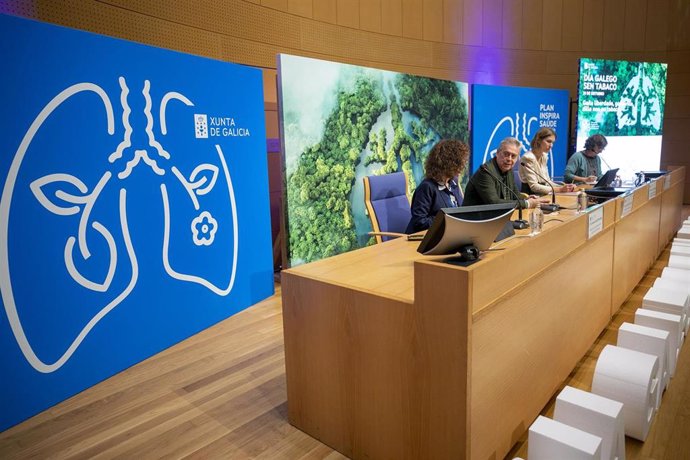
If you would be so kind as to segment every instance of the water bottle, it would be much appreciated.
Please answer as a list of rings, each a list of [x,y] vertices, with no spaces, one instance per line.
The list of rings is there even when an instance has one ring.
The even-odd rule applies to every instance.
[[[540,204],[536,204],[536,208],[533,209],[530,215],[530,228],[532,234],[537,234],[541,232],[543,227],[544,217]]]
[[[577,212],[580,213],[584,211],[587,207],[588,203],[588,199],[586,193],[582,191],[581,190],[578,194],[577,199]]]
[[[613,187],[616,188],[620,188],[622,185],[622,180],[620,176],[618,175],[617,175],[614,180],[613,183]]]

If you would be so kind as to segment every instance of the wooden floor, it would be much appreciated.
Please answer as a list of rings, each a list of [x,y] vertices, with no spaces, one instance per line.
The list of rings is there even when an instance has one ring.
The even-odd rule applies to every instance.
[[[286,418],[286,397],[280,288],[278,284],[274,296],[0,434],[0,459],[47,458],[176,458],[234,459],[255,458],[278,459],[339,459],[343,456],[289,425]],[[626,459],[690,459],[690,347],[685,346],[680,355],[676,374],[664,396],[660,411],[645,443],[627,439]],[[617,328],[624,321],[633,322],[634,310],[640,306],[642,297],[666,264],[669,256],[667,248],[627,300],[623,307],[563,384],[589,390],[597,357],[604,345],[615,342]],[[527,457],[527,443],[524,435],[507,458]],[[553,410],[553,400],[544,408],[543,415],[551,416]],[[683,209],[685,219],[690,213],[690,206]]]

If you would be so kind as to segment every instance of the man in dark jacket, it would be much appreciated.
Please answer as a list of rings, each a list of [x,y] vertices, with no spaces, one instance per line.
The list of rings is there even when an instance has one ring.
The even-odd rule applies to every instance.
[[[470,179],[466,187],[462,205],[466,206],[509,203],[513,203],[521,196],[513,175],[513,167],[518,160],[521,146],[520,141],[512,137],[506,137],[499,145],[495,157],[481,166]],[[550,199],[531,196],[520,200],[523,208],[530,208],[535,207],[537,203],[548,203]]]

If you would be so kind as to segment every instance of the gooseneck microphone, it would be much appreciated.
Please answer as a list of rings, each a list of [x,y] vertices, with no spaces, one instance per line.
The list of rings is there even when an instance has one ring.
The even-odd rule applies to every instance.
[[[525,229],[529,227],[529,225],[527,221],[523,219],[522,210],[523,212],[523,207],[521,198],[509,187],[501,180],[489,170],[486,164],[482,164],[479,168],[488,174],[497,182],[501,184],[515,197],[517,201],[518,211],[518,220],[512,222],[513,228],[518,229]]]
[[[610,166],[606,161],[601,155],[600,153],[599,156],[599,157],[601,161],[603,161],[609,170],[612,169]]]
[[[556,202],[556,197],[555,190],[550,180],[546,178],[541,174],[527,164],[521,160],[520,165],[526,168],[534,173],[541,179],[545,181],[547,185],[551,188],[552,196],[552,204],[548,205],[543,203],[541,206],[542,209],[545,213],[559,211],[560,207]]]

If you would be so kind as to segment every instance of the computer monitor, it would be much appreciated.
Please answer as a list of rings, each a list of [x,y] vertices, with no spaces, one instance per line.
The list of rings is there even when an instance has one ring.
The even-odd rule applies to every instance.
[[[599,180],[595,185],[594,188],[603,187],[609,187],[613,183],[620,168],[615,168],[607,171]]]
[[[509,221],[517,203],[507,203],[491,205],[468,206],[453,208],[443,208],[437,213],[431,226],[418,247],[417,251],[425,255],[448,255],[457,253],[462,247],[470,244],[481,250],[487,250]]]

